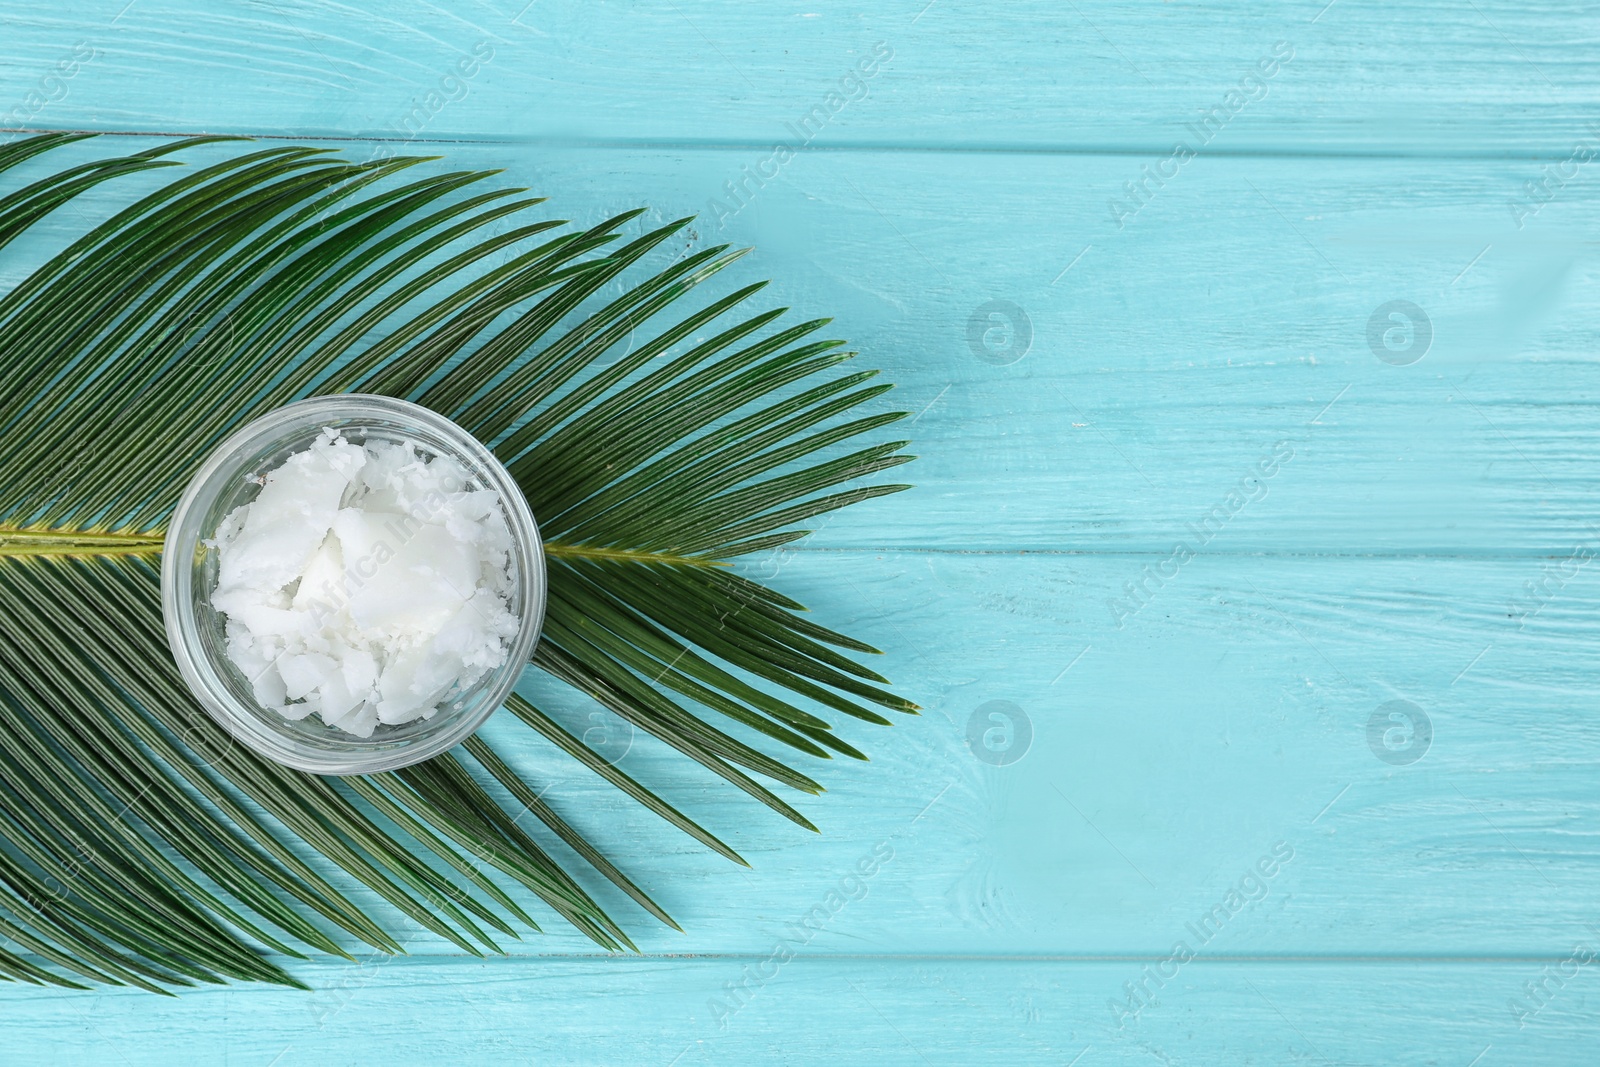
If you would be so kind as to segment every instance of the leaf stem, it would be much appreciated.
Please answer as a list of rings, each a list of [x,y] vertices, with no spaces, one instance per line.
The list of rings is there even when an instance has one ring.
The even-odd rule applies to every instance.
[[[160,554],[164,544],[164,533],[138,533],[85,530],[0,527],[0,558],[43,556],[93,557],[98,556],[146,556]],[[558,558],[651,563],[666,565],[708,567],[727,567],[725,562],[702,557],[638,550],[547,542],[544,547],[547,555]]]
[[[160,554],[164,543],[164,533],[136,533],[62,529],[0,528],[0,558],[44,556],[143,556]]]
[[[558,558],[574,558],[704,567],[727,567],[728,563],[704,557],[675,555],[666,553],[592,546],[567,544],[559,542],[546,542],[544,548],[546,555]]]

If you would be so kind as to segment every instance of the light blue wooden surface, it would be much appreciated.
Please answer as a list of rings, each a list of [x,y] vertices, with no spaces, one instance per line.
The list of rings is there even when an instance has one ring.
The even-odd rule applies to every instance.
[[[895,382],[916,417],[916,491],[840,514],[797,550],[745,566],[888,651],[886,673],[928,710],[920,721],[849,735],[874,762],[822,769],[829,794],[805,805],[824,835],[802,835],[640,739],[625,760],[753,860],[734,871],[523,736],[511,752],[565,814],[618,856],[687,928],[683,936],[637,923],[643,958],[607,958],[555,924],[502,960],[472,961],[401,925],[411,957],[297,966],[316,993],[233,986],[164,1000],[137,993],[0,990],[5,1062],[302,1063],[819,1063],[1592,1064],[1600,1031],[1600,750],[1596,551],[1600,186],[1600,17],[1591,5],[1488,0],[1263,4],[903,3],[766,7],[732,2],[333,5],[142,0],[48,6],[0,1],[0,127],[331,138],[361,159],[381,137],[506,172],[579,221],[645,203],[664,217],[701,212],[796,123],[836,91],[846,100],[804,150],[730,218],[703,220],[697,239],[755,244],[745,275],[774,277],[774,300],[827,315]],[[969,341],[969,319],[991,299],[1023,308],[1033,337],[1020,360]],[[1033,734],[1022,759],[1000,767],[973,754],[995,700],[1021,710]],[[1388,349],[1368,321],[1394,299],[1422,307],[1432,335],[1420,362]],[[1165,162],[1206,110],[1235,105],[1194,160]],[[1388,735],[1394,700],[1428,717],[1431,743]],[[773,945],[818,904],[829,914],[781,964]],[[1148,167],[1175,170],[1135,212],[1125,187]],[[1131,982],[1154,994],[1135,1018],[1115,1014]],[[580,727],[589,709],[529,680]],[[1191,926],[1220,905],[1226,915],[1203,946]],[[0,260],[0,285],[27,270],[25,249]],[[841,881],[870,855],[888,856],[864,882]],[[845,80],[877,48],[872,77]],[[70,80],[51,73],[90,50]]]

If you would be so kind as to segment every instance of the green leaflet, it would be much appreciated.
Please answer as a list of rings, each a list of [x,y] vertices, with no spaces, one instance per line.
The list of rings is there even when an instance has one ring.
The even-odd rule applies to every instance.
[[[532,213],[542,201],[487,184],[491,172],[427,172],[420,157],[351,165],[315,148],[209,147],[197,138],[122,157],[84,159],[41,177],[42,158],[85,138],[45,134],[1,147],[0,249],[83,192],[161,167],[176,175],[89,229],[0,299],[0,700],[0,979],[74,987],[125,983],[154,991],[233,979],[297,984],[269,955],[404,949],[341,885],[358,885],[468,953],[496,952],[546,908],[608,950],[634,946],[572,871],[600,875],[662,924],[678,925],[619,864],[578,833],[550,797],[478,737],[454,753],[400,772],[347,780],[320,779],[264,762],[233,744],[190,698],[170,659],[159,607],[159,555],[165,518],[206,451],[244,422],[295,398],[334,391],[381,392],[425,403],[490,442],[518,479],[548,539],[551,593],[546,631],[533,662],[801,826],[815,828],[779,791],[819,794],[821,785],[771,753],[866,758],[829,725],[832,711],[875,724],[916,709],[856,658],[874,649],[802,617],[799,604],[725,569],[729,558],[803,537],[795,521],[905,487],[858,482],[911,458],[871,436],[905,413],[853,414],[889,389],[842,367],[854,355],[816,336],[826,319],[783,324],[784,309],[746,309],[764,282],[702,298],[698,291],[743,255],[722,245],[668,259],[663,247],[689,219],[625,237],[636,211],[581,231]],[[738,853],[518,696],[506,715],[708,848],[741,865]]]

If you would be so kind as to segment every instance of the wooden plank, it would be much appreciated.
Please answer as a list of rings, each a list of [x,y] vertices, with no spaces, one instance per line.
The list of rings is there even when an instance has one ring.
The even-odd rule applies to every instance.
[[[1588,457],[1600,446],[1591,404],[1600,393],[1600,296],[1588,234],[1600,223],[1600,185],[1578,186],[1517,228],[1505,206],[1527,164],[1498,161],[1372,161],[1200,160],[1118,231],[1101,196],[1131,172],[1129,159],[1026,156],[999,166],[985,156],[869,152],[804,156],[722,228],[696,222],[692,243],[753,243],[757,251],[720,284],[771,276],[761,304],[836,316],[835,329],[902,388],[884,402],[917,413],[904,432],[923,459],[908,471],[918,490],[828,519],[816,539],[823,546],[1169,553],[1203,526],[1211,552],[1566,556],[1589,538],[1600,495]],[[505,167],[505,179],[552,196],[551,211],[586,223],[644,202],[653,209],[641,227],[700,211],[749,154],[463,145],[450,150],[448,166]],[[1404,343],[1404,321],[1379,314],[1395,299],[1419,305],[1432,333],[1420,362],[1396,366],[1382,336]],[[11,284],[46,243],[59,243],[105,209],[103,199],[63,213],[53,229],[0,265],[0,283]],[[1022,308],[1033,340],[1023,356],[1006,365],[1007,314],[979,311],[995,299]],[[100,153],[154,143],[117,138],[77,149]]]
[[[1574,962],[1570,946],[1551,958],[1448,963],[1425,961],[1228,961],[1204,956],[1165,968],[1171,976],[1158,988],[1142,974],[1164,960],[853,959],[800,954],[779,965],[763,957],[671,960],[407,961],[379,967],[316,966],[317,992],[206,989],[167,1001],[141,994],[8,991],[8,1041],[41,1065],[76,1065],[114,1045],[119,1063],[225,1062],[279,1065],[382,1062],[400,1067],[441,1062],[706,1065],[731,1063],[1054,1064],[1082,1067],[1151,1062],[1435,1065],[1588,1064],[1598,1036],[1594,964]],[[1126,1003],[1125,984],[1144,980],[1157,998],[1119,1029],[1112,999]],[[1528,1006],[1528,982],[1545,989],[1541,1010],[1512,1014],[1514,997]],[[750,990],[719,1027],[732,983]]]
[[[659,789],[749,858],[754,869],[739,871],[648,815],[509,721],[491,721],[488,735],[592,841],[611,852],[687,929],[683,936],[656,926],[615,893],[605,895],[647,954],[756,953],[819,905],[831,912],[813,942],[818,951],[851,953],[1134,954],[1160,952],[1236,891],[1265,897],[1228,925],[1222,948],[1253,955],[1537,955],[1556,951],[1585,928],[1599,859],[1592,634],[1600,593],[1591,570],[1581,570],[1519,626],[1505,606],[1542,564],[1528,560],[1197,557],[1118,630],[1105,604],[1148,563],[1144,557],[808,552],[784,562],[775,582],[833,622],[889,650],[882,668],[927,710],[891,728],[843,727],[873,763],[809,764],[830,792],[800,805],[823,829],[820,837],[799,831],[646,738],[609,737],[626,770]],[[524,690],[577,730],[615,731],[615,722],[542,678],[529,678]],[[549,932],[512,947],[517,954],[581,954],[588,944],[551,917]],[[1251,871],[1277,848],[1294,852],[1258,889]],[[410,953],[454,951],[401,925]],[[1426,740],[1389,715],[1403,711],[1431,728]]]
[[[1592,102],[1600,85],[1591,13],[1583,3],[1425,0],[1400,7],[1377,0],[1306,0],[1247,9],[1123,2],[1078,7],[1039,0],[993,8],[941,0],[905,0],[866,11],[833,1],[783,9],[712,0],[687,8],[671,2],[601,6],[572,0],[497,0],[442,6],[410,1],[370,12],[297,0],[224,9],[195,0],[110,0],[91,11],[8,2],[0,10],[8,30],[7,63],[0,74],[1,125],[410,137],[748,144],[765,149],[782,137],[817,145],[903,145],[1036,151],[1170,151],[1175,141],[1229,153],[1567,156],[1578,140],[1594,141]],[[65,87],[45,80],[80,41],[97,53]],[[1215,130],[1198,136],[1190,125],[1208,113]],[[787,128],[810,115],[813,123],[797,138]]]

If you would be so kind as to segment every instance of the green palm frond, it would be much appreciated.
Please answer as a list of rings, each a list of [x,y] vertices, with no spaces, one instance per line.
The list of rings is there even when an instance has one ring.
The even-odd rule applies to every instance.
[[[53,172],[0,195],[0,249],[82,192],[156,168],[183,168],[73,241],[0,299],[0,850],[0,977],[58,985],[129,984],[152,990],[235,978],[297,984],[271,957],[401,947],[349,894],[358,884],[419,925],[479,955],[534,924],[535,899],[608,950],[633,947],[625,931],[551,852],[556,842],[666,925],[674,920],[480,737],[423,765],[363,778],[321,779],[263,761],[230,741],[189,696],[168,653],[159,601],[159,551],[166,517],[206,452],[245,421],[304,395],[361,390],[415,399],[493,444],[524,490],[548,541],[550,604],[535,664],[799,825],[812,826],[781,792],[818,793],[821,786],[768,751],[865,758],[828,723],[833,712],[875,724],[914,708],[858,659],[874,649],[806,619],[799,604],[727,569],[726,560],[796,540],[806,518],[905,487],[859,481],[908,460],[899,441],[849,447],[904,413],[851,414],[890,388],[842,367],[853,354],[819,335],[826,319],[784,324],[782,310],[747,311],[761,284],[702,299],[695,291],[742,255],[721,245],[667,259],[689,219],[624,238],[635,211],[582,230],[535,216],[524,190],[486,187],[486,171],[405,176],[419,157],[351,164],[309,147],[213,149],[194,139]],[[726,844],[519,696],[506,709],[555,746],[708,848],[743,863]],[[0,172],[81,138],[46,134],[0,147]]]

